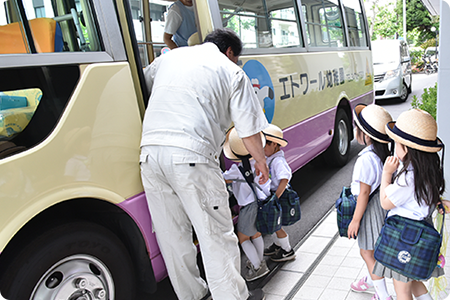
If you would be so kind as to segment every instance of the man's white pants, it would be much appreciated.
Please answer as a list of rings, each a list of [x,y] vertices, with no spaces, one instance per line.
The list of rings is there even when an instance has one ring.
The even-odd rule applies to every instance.
[[[237,237],[234,233],[231,213],[228,202],[228,195],[223,177],[220,170],[215,162],[210,162],[206,158],[195,153],[181,148],[158,146],[144,146],[141,152],[141,175],[148,203],[157,240],[167,268],[171,282],[179,299],[184,300],[192,300],[201,299],[207,292],[207,285],[200,276],[196,261],[197,249],[193,243],[192,226],[195,231],[199,242],[209,288],[214,300],[243,300],[248,298],[248,292],[245,281],[240,274],[240,254]]]

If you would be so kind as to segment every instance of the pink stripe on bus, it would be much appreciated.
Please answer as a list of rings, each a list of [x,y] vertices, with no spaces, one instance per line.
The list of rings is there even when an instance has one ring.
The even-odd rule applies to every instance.
[[[131,216],[139,228],[145,240],[148,252],[149,252],[155,277],[158,282],[167,277],[167,272],[155,235],[152,230],[151,218],[144,191],[126,200],[118,205],[120,207]]]

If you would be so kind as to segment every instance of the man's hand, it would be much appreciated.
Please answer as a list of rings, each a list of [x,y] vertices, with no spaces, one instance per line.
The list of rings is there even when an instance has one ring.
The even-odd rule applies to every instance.
[[[266,183],[269,177],[269,170],[267,165],[265,161],[263,163],[256,161],[255,164],[255,172],[258,177],[261,173],[261,175],[259,179],[259,184],[263,184]]]

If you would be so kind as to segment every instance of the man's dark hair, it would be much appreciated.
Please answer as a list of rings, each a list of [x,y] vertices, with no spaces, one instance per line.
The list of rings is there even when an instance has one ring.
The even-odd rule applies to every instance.
[[[235,32],[229,29],[225,28],[226,29],[216,29],[212,32],[206,36],[204,42],[209,42],[213,43],[218,47],[221,52],[225,54],[227,49],[231,46],[234,56],[239,56],[241,53],[243,47],[242,43],[240,39]]]

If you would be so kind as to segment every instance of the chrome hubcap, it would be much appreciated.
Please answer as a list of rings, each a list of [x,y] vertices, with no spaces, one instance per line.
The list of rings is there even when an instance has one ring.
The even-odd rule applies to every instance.
[[[339,144],[339,152],[341,155],[345,155],[347,153],[348,149],[348,144],[349,140],[348,131],[347,125],[344,120],[340,120],[338,124]]]
[[[30,300],[99,300],[114,299],[114,286],[112,277],[108,269],[101,261],[94,257],[87,255],[75,255],[66,258],[56,263],[41,277],[34,290]]]

